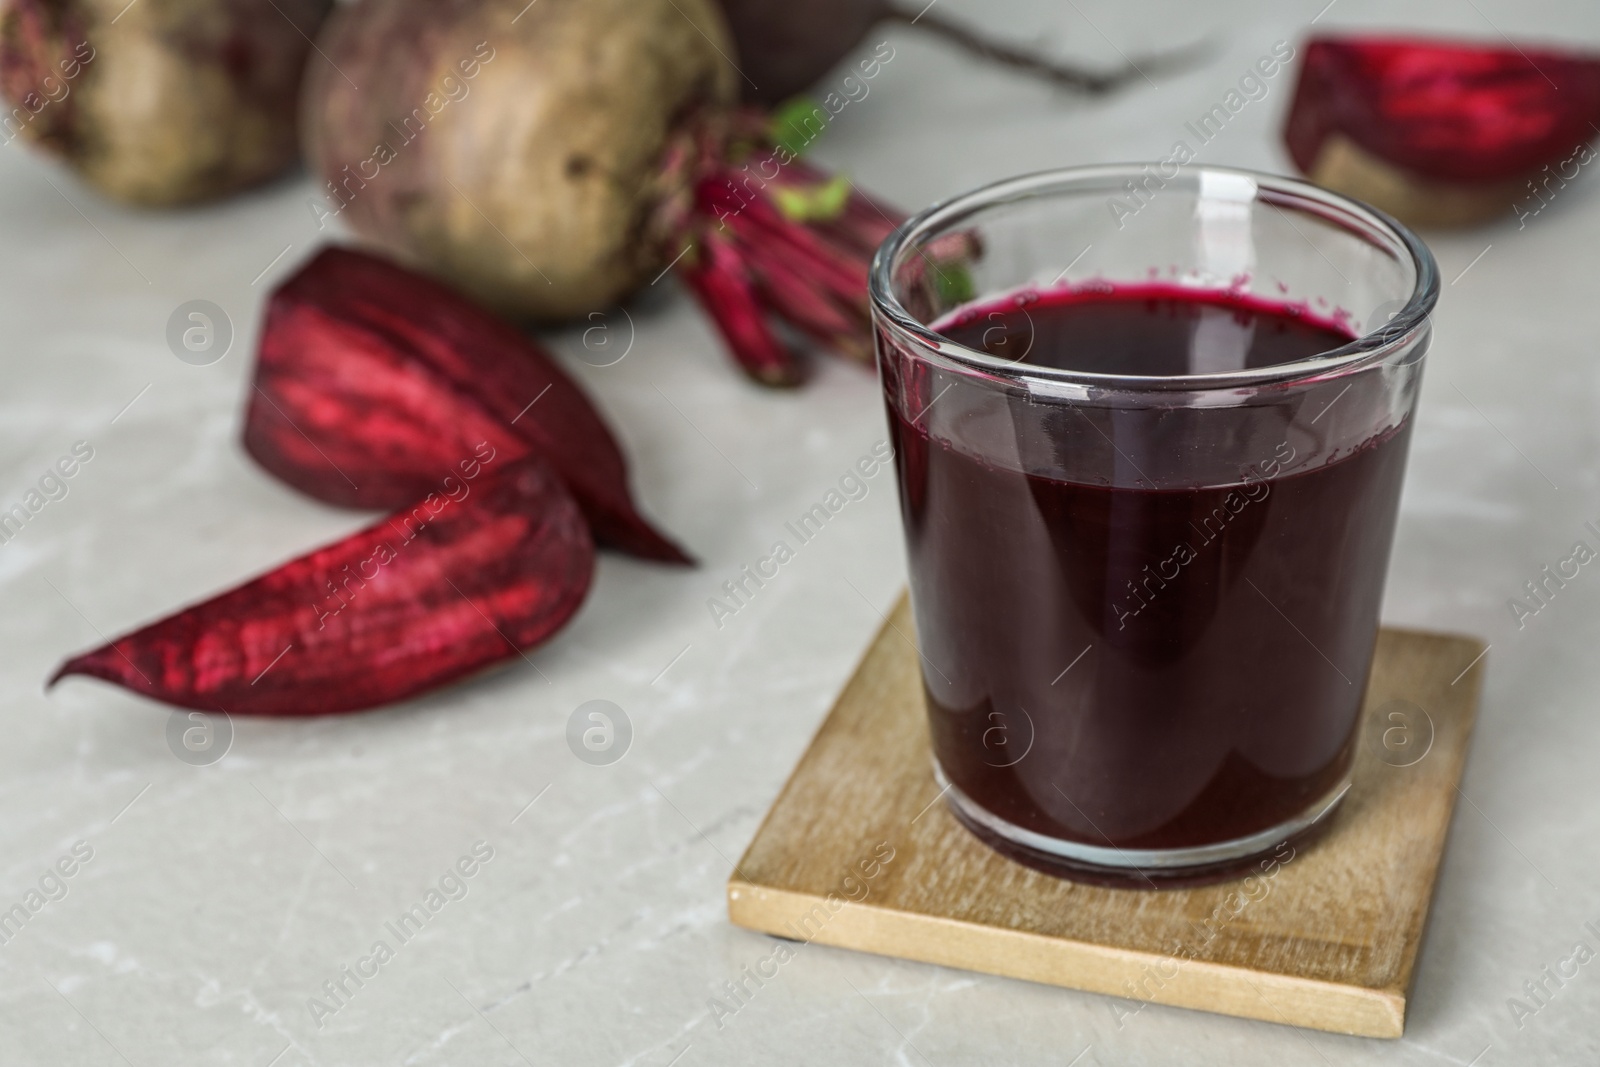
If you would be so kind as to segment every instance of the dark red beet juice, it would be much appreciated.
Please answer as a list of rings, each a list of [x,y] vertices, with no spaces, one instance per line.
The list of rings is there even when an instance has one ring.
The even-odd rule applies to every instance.
[[[977,457],[935,437],[890,404],[934,749],[946,780],[977,807],[1023,832],[999,835],[963,816],[990,843],[1029,862],[1055,862],[1014,844],[1027,835],[1131,852],[1201,848],[1273,831],[1337,795],[1349,771],[1403,476],[1409,421],[1384,429],[1355,447],[1319,456],[1288,429],[1240,409],[1234,451],[1257,458],[1222,477],[1208,472],[1191,486],[1151,483],[1144,470],[1171,469],[1195,443],[1163,415],[1123,433],[1113,411],[1101,423],[1081,412],[1063,412],[1049,433]],[[1348,343],[1353,334],[1332,320],[1229,293],[1152,286],[1058,293],[957,314],[933,327],[952,341],[1021,363],[1097,373],[1164,376],[1227,372],[1302,361]],[[1049,467],[1072,471],[1081,452],[1083,481],[1028,474],[1030,453],[1049,454]],[[1227,412],[1211,411],[1208,433],[1231,433]],[[1010,450],[1015,468],[992,458]]]

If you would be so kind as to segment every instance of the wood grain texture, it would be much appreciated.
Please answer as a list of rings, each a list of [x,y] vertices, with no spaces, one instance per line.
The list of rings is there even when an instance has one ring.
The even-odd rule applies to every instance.
[[[1468,638],[1393,629],[1382,630],[1367,697],[1365,726],[1352,786],[1328,833],[1253,880],[1169,890],[1108,889],[1055,879],[1003,858],[979,842],[947,812],[933,778],[911,613],[902,597],[778,798],[728,883],[729,915],[739,925],[776,935],[1119,996],[1118,1011],[1135,1012],[1147,1001],[1358,1035],[1398,1038],[1403,1029],[1407,997],[1468,746],[1484,665],[1482,643]],[[1412,751],[1388,752],[1381,743],[1399,699],[1422,708],[1434,734],[1425,755],[1411,764],[1427,726],[1412,725]]]

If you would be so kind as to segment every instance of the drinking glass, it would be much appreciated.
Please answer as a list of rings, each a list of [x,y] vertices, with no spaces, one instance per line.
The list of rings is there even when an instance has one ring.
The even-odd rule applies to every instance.
[[[1414,411],[1439,287],[1435,260],[1415,234],[1377,210],[1298,180],[1225,168],[1121,165],[1065,169],[1006,180],[938,204],[911,219],[878,250],[870,280],[879,367],[894,443],[935,772],[956,817],[991,846],[1020,861],[1068,877],[1136,887],[1225,877],[1328,823],[1349,783]],[[1255,367],[1198,365],[1166,377],[1132,373],[1114,335],[1066,361],[1093,372],[1029,361],[1033,308],[1063,289],[1086,295],[1155,286],[1181,300],[1207,294],[1335,324],[1351,339],[1297,362]],[[999,343],[968,348],[940,332],[995,307]],[[1225,316],[1205,316],[1198,329],[1240,329]]]

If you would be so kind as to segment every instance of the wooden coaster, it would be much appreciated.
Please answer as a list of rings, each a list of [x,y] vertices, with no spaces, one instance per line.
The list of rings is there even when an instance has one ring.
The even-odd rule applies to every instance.
[[[1403,1030],[1407,996],[1466,754],[1484,666],[1482,642],[1462,637],[1385,628],[1378,642],[1353,785],[1327,834],[1250,880],[1166,891],[1110,889],[1059,880],[1003,858],[978,841],[948,813],[933,777],[910,604],[902,597],[768,814],[728,884],[729,915],[735,924],[785,937],[1109,994],[1119,1015],[1139,1011],[1146,1001],[1358,1035],[1398,1038]]]

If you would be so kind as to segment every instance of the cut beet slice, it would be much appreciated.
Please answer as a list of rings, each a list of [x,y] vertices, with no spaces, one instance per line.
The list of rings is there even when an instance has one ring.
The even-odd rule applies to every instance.
[[[1419,225],[1461,223],[1510,212],[1534,175],[1571,157],[1596,136],[1600,115],[1600,58],[1532,48],[1490,48],[1461,43],[1398,38],[1318,39],[1310,41],[1303,54],[1301,74],[1285,130],[1285,140],[1297,167],[1319,183],[1367,200]]]
[[[512,461],[497,457],[480,466],[476,479],[459,478],[452,496],[434,494],[343,540],[301,556],[247,583],[66,661],[49,682],[74,674],[98,677],[168,704],[230,714],[305,715],[359,710],[409,698],[518,656],[552,636],[578,610],[589,588],[594,570],[594,541],[583,515],[563,481],[535,456]]]
[[[397,508],[435,491],[486,443],[505,459],[531,453],[544,457],[570,487],[601,542],[646,558],[687,564],[689,557],[640,515],[630,497],[624,454],[597,410],[575,382],[532,339],[438,282],[364,252],[329,247],[274,292],[268,306],[244,433],[245,448],[269,471],[316,498],[343,506]]]

